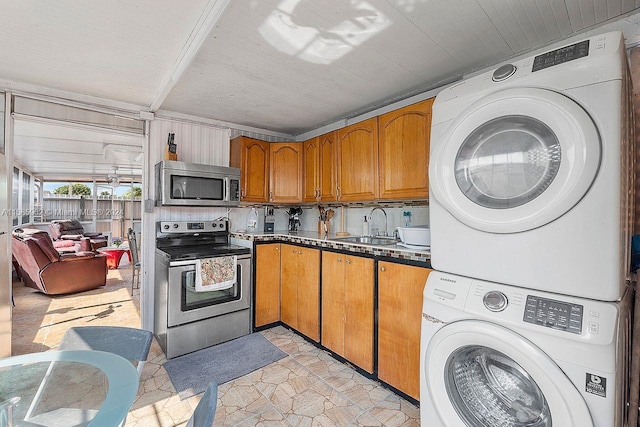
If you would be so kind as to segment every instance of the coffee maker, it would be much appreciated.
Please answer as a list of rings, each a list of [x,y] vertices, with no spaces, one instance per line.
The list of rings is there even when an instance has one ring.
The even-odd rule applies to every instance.
[[[294,208],[290,208],[287,212],[289,216],[289,224],[288,231],[291,232],[297,232],[300,225],[300,217],[302,214],[302,209],[299,207],[292,207]]]
[[[274,232],[275,217],[274,212],[274,207],[270,206],[265,206],[264,219],[264,231],[267,232]]]

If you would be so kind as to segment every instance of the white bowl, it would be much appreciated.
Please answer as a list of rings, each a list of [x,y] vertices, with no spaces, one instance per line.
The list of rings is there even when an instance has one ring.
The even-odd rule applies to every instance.
[[[426,226],[420,225],[422,226],[399,227],[397,228],[399,236],[402,242],[408,245],[417,246],[423,246],[427,247],[430,246],[430,229]]]

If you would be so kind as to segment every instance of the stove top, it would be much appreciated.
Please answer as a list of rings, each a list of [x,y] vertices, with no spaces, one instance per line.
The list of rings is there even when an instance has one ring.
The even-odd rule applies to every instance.
[[[189,246],[176,246],[159,248],[157,249],[167,254],[172,261],[183,260],[190,260],[226,256],[250,254],[250,249],[248,248],[235,245],[218,245],[214,246],[210,245],[193,245]]]
[[[233,255],[251,254],[249,248],[229,244],[228,222],[224,220],[210,220],[208,221],[162,221],[156,223],[156,248],[168,256],[170,261],[199,259]]]

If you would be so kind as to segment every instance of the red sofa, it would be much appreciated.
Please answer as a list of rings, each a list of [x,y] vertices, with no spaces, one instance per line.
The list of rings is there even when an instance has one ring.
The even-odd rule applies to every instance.
[[[35,229],[19,229],[13,232],[12,247],[12,252],[17,264],[20,277],[25,285],[50,295],[64,294],[85,291],[106,285],[107,273],[107,259],[105,255],[91,251],[63,254],[59,254],[47,232]]]

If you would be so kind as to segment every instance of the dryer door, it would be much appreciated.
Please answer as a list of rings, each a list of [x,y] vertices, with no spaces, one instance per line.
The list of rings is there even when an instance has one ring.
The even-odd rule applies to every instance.
[[[574,385],[558,366],[539,348],[523,337],[501,326],[483,321],[465,320],[448,324],[436,332],[428,344],[425,357],[425,371],[428,393],[441,421],[447,426],[492,427],[496,426],[529,427],[593,427],[593,423],[586,403]]]
[[[601,161],[601,139],[595,124],[585,110],[570,98],[553,91],[535,88],[513,88],[494,93],[474,103],[455,120],[431,154],[430,171],[431,194],[459,221],[481,231],[499,233],[515,233],[539,227],[562,216],[582,199],[594,181]]]

